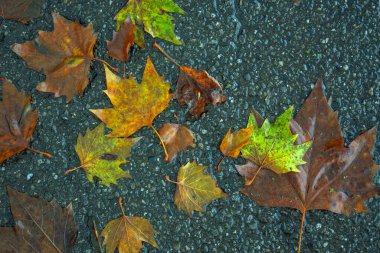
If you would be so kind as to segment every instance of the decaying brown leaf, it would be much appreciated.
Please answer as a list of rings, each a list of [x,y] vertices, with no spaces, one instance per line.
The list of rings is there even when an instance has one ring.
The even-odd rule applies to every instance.
[[[92,61],[95,60],[93,53],[93,48],[96,42],[96,36],[94,33],[92,24],[89,24],[86,28],[82,26],[77,22],[73,22],[66,19],[55,13],[53,13],[54,28],[53,32],[39,31],[39,36],[33,41],[29,41],[22,44],[14,44],[11,49],[26,61],[29,67],[34,70],[43,72],[46,76],[46,80],[37,85],[36,89],[42,92],[54,93],[56,97],[62,96],[66,96],[67,103],[71,101],[75,95],[83,93],[89,82],[88,75]]]
[[[180,65],[173,60],[170,56],[166,54],[160,46],[156,43],[154,43],[154,47],[160,51],[163,55],[180,69],[180,74],[178,79],[176,88],[175,97],[178,101],[180,105],[188,105],[190,114],[197,117],[201,115],[204,111],[204,107],[208,104],[216,104],[224,102],[226,99],[225,95],[219,94],[223,92],[221,85],[212,77],[205,71],[193,69],[189,67]]]
[[[70,204],[65,208],[62,209],[55,201],[48,202],[41,199],[35,198],[19,192],[8,186],[8,194],[12,212],[15,223],[15,227],[0,227],[0,253],[27,253],[31,252],[52,253],[71,253],[76,239],[77,232],[72,205]]]
[[[113,32],[113,37],[112,41],[107,41],[107,43],[108,55],[113,58],[122,62],[126,62],[127,61],[130,49],[134,42],[135,38],[134,30],[135,32],[136,28],[136,27],[131,20],[129,16],[125,21],[120,27],[118,31],[119,32]]]
[[[40,16],[40,10],[42,5],[45,0],[1,0],[0,3],[0,17],[2,17],[6,19],[14,20],[18,21],[22,23],[27,23],[28,21],[32,19]]]
[[[166,123],[158,130],[158,132],[165,144],[167,149],[168,156],[164,159],[171,162],[177,153],[187,149],[188,146],[195,148],[194,140],[195,138],[191,130],[184,126],[180,124]]]
[[[166,180],[172,183],[176,184],[176,192],[174,198],[174,202],[176,206],[180,209],[184,211],[190,216],[192,216],[193,211],[205,212],[204,205],[216,199],[221,198],[229,196],[219,188],[218,188],[216,183],[210,175],[204,174],[204,170],[208,167],[206,166],[198,166],[195,161],[187,163],[186,165],[180,167],[177,178],[177,181],[173,181],[166,175]]]
[[[319,209],[347,215],[353,212],[366,212],[364,201],[378,194],[372,182],[372,178],[379,166],[374,164],[373,156],[376,128],[370,130],[357,137],[349,146],[345,147],[338,120],[338,115],[330,107],[323,93],[322,80],[320,79],[292,123],[292,131],[299,134],[296,144],[304,143],[312,140],[312,145],[304,157],[307,163],[299,166],[300,173],[290,173],[279,175],[269,170],[265,170],[258,174],[253,185],[245,186],[242,192],[260,204],[266,206],[295,208],[302,212],[302,217],[299,241],[299,252],[301,244],[303,223],[307,210]],[[252,169],[252,164],[249,163],[243,166],[236,166],[241,174],[248,168]],[[263,123],[262,119],[256,119],[259,125]]]
[[[155,240],[154,236],[157,232],[155,231],[153,227],[147,219],[139,217],[130,217],[126,216],[124,210],[122,206],[122,200],[120,196],[118,201],[122,214],[122,216],[107,223],[106,227],[105,227],[100,236],[104,237],[103,243],[106,247],[106,253],[114,253],[117,247],[120,253],[139,253],[142,247],[142,242],[144,241],[152,245],[153,247],[158,248],[158,246]]]
[[[37,124],[38,114],[37,110],[32,110],[31,105],[31,97],[25,95],[25,93],[17,90],[15,86],[9,81],[5,79],[0,79],[0,81],[3,80],[2,101],[0,101],[0,163],[17,153],[25,149],[28,149],[32,151],[46,155],[48,157],[52,157],[48,154],[29,147],[29,142]]]
[[[243,128],[238,130],[233,133],[231,133],[231,129],[230,128],[226,135],[223,139],[220,145],[220,149],[223,155],[217,166],[217,171],[220,171],[220,166],[222,161],[227,157],[237,158],[239,155],[242,148],[250,142],[250,138],[253,131],[253,127],[249,127],[247,128]]]

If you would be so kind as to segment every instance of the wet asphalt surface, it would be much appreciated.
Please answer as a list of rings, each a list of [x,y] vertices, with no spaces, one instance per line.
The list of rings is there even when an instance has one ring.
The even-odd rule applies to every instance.
[[[47,1],[42,8],[42,17],[33,20],[27,25],[4,20],[0,28],[0,75],[12,80],[15,85],[33,96],[33,108],[39,108],[39,121],[31,143],[33,148],[50,152],[54,157],[50,160],[31,152],[22,152],[0,165],[0,226],[12,226],[13,222],[5,187],[10,185],[20,191],[49,200],[55,198],[63,207],[72,201],[79,232],[74,252],[98,252],[91,239],[91,231],[87,221],[94,217],[100,230],[110,220],[121,215],[116,200],[122,195],[127,215],[147,217],[159,233],[156,237],[160,249],[156,250],[144,243],[143,252],[295,252],[301,213],[293,209],[260,207],[239,192],[244,182],[236,173],[234,165],[244,163],[242,159],[228,159],[224,161],[221,174],[213,171],[221,156],[218,147],[220,141],[230,127],[236,129],[245,125],[249,112],[253,108],[272,120],[292,104],[298,109],[319,77],[323,77],[327,95],[332,97],[332,107],[338,111],[343,133],[348,144],[356,135],[380,123],[380,3],[376,0],[337,0],[325,1],[305,0],[297,7],[289,1],[270,1],[244,0],[241,6],[233,0],[176,0],[185,11],[186,15],[175,15],[176,33],[184,43],[181,47],[160,40],[156,40],[178,63],[207,71],[221,83],[228,99],[222,106],[207,106],[207,113],[197,120],[186,116],[187,107],[180,107],[175,101],[153,122],[157,128],[166,122],[177,122],[172,113],[177,113],[181,121],[196,134],[196,147],[180,154],[170,165],[163,160],[162,148],[153,132],[146,127],[133,136],[145,136],[133,152],[128,164],[122,167],[134,178],[119,181],[118,185],[107,188],[97,183],[90,184],[82,170],[64,176],[64,171],[80,164],[74,148],[78,134],[93,128],[100,122],[89,112],[89,108],[106,108],[111,104],[102,90],[106,88],[102,64],[94,63],[90,73],[91,83],[83,95],[66,105],[64,98],[55,98],[51,95],[39,93],[33,87],[44,79],[43,75],[27,68],[24,61],[9,49],[12,44],[34,39],[38,30],[52,30],[51,12],[55,11],[69,19],[78,20],[85,25],[92,21],[99,37],[94,54],[121,68],[122,64],[108,58],[105,41],[111,39],[115,23],[112,18],[126,2],[119,0]],[[380,208],[379,197],[367,202],[370,213],[347,217],[324,211],[309,211],[306,217],[306,226],[303,241],[303,252],[380,252]],[[212,202],[204,213],[195,213],[191,219],[173,205],[175,186],[164,181],[165,174],[175,179],[179,166],[195,159],[201,164],[208,166],[207,173],[212,175],[220,186],[230,197]],[[145,50],[135,50],[126,71],[135,75],[140,80],[147,56],[150,56],[157,69],[173,87],[178,76],[178,69],[150,46]],[[378,136],[374,159],[379,164],[380,140]],[[373,179],[376,185],[380,186],[379,172]],[[146,42],[151,46],[153,39],[146,35]]]

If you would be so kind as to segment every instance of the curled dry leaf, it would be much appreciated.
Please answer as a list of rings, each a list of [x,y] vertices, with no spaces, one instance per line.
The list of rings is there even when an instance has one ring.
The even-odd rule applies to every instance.
[[[217,80],[216,80],[205,71],[193,69],[186,66],[182,66],[177,63],[167,54],[164,51],[157,43],[154,43],[154,47],[160,51],[167,59],[177,66],[180,70],[180,74],[178,79],[176,88],[175,97],[180,105],[188,105],[190,114],[194,116],[199,116],[204,112],[204,108],[207,104],[211,104],[215,105],[224,102],[227,98],[221,94],[223,91],[221,86]]]
[[[231,130],[230,128],[226,135],[223,139],[220,145],[220,149],[223,155],[222,159],[220,161],[217,166],[217,169],[219,172],[220,168],[221,162],[227,157],[237,158],[239,156],[241,149],[249,143],[253,131],[253,127],[250,127],[246,128],[240,129],[231,134]]]
[[[189,147],[195,147],[194,140],[195,138],[191,130],[184,126],[180,124],[166,123],[158,130],[158,132],[162,138],[165,144],[167,149],[168,155],[165,159],[171,162],[178,152],[185,150]]]
[[[77,231],[76,225],[74,219],[74,214],[71,203],[63,209],[54,201],[48,202],[41,199],[35,198],[19,192],[8,186],[8,194],[12,212],[15,223],[15,227],[0,227],[0,252],[5,253],[13,253],[18,252],[23,253],[36,252],[59,253],[71,253],[76,239]]]
[[[105,237],[103,243],[106,247],[106,252],[111,253],[115,252],[116,248],[122,253],[139,253],[142,247],[142,242],[144,241],[152,245],[153,247],[158,248],[158,246],[154,238],[154,235],[157,234],[153,227],[148,220],[140,217],[130,217],[126,216],[124,210],[122,206],[122,201],[119,197],[119,206],[122,212],[122,217],[109,221],[99,236]]]
[[[182,44],[175,35],[174,30],[174,26],[172,22],[173,18],[167,13],[175,13],[184,14],[184,11],[176,4],[170,0],[129,0],[126,6],[118,12],[115,18],[117,24],[117,30],[129,16],[133,23],[137,25],[136,36],[135,43],[141,47],[144,47],[144,36],[143,29],[153,37],[157,37],[168,41],[178,45]]]
[[[15,20],[25,24],[26,23],[30,21],[32,19],[41,16],[40,11],[42,4],[46,1],[44,0],[1,0],[0,3],[0,17],[2,17],[6,19]]]
[[[290,129],[290,123],[292,116],[293,106],[292,106],[277,118],[273,124],[270,124],[269,119],[259,123],[253,113],[249,118],[247,127],[254,127],[254,131],[250,137],[250,142],[241,151],[243,157],[256,166],[250,170],[251,167],[238,167],[238,171],[245,179],[245,185],[251,185],[257,175],[263,168],[271,170],[277,174],[281,174],[291,172],[299,172],[297,167],[306,163],[302,158],[311,145],[311,141],[295,145],[295,142],[298,136],[297,134],[293,134]]]
[[[171,94],[169,93],[170,83],[165,83],[163,77],[159,76],[150,59],[148,57],[141,84],[138,84],[132,76],[128,78],[121,78],[114,74],[106,66],[105,68],[107,83],[107,89],[105,92],[111,101],[113,108],[101,109],[94,109],[90,110],[113,131],[106,136],[113,137],[128,137],[144,126],[148,126],[152,128],[159,137],[164,149],[166,157],[167,155],[165,145],[157,131],[153,125],[154,118],[164,110],[168,106],[171,99]]]
[[[46,76],[46,80],[37,85],[36,89],[42,92],[54,93],[56,97],[62,96],[66,96],[67,103],[71,101],[75,95],[82,94],[89,82],[88,75],[93,58],[93,48],[96,42],[96,36],[94,33],[92,23],[85,28],[78,23],[67,20],[58,14],[53,13],[54,29],[52,32],[40,31],[38,37],[33,41],[29,41],[22,44],[14,44],[11,49],[26,61],[29,67],[34,70],[43,72]]]
[[[130,49],[134,42],[135,38],[134,31],[135,33],[136,27],[132,22],[130,18],[129,17],[124,21],[126,22],[122,23],[118,32],[113,32],[113,37],[112,41],[107,41],[107,43],[108,55],[113,58],[122,62],[126,62],[127,61]]]
[[[246,187],[241,191],[259,204],[266,206],[295,208],[302,212],[302,219],[299,240],[299,252],[301,244],[303,223],[307,210],[319,209],[347,215],[353,212],[362,212],[366,211],[364,202],[378,193],[372,182],[372,178],[379,167],[373,160],[373,155],[376,129],[374,128],[357,137],[349,146],[345,147],[338,120],[338,115],[330,107],[323,93],[322,80],[320,79],[296,116],[291,129],[298,134],[297,144],[313,141],[310,148],[304,157],[306,163],[299,166],[300,173],[290,173],[279,175],[269,170],[265,170],[257,176],[254,184]],[[258,167],[249,163],[243,166],[238,166],[239,171],[255,169]]]
[[[167,175],[166,180],[173,183],[177,185],[174,200],[175,205],[180,209],[186,212],[190,216],[192,216],[193,211],[198,211],[202,212],[205,211],[203,206],[208,203],[216,199],[221,198],[229,196],[221,190],[221,189],[217,187],[216,183],[211,176],[204,174],[204,170],[208,167],[204,166],[198,166],[195,161],[188,163],[180,168],[178,174],[177,178],[177,182],[171,181]]]
[[[85,172],[89,181],[93,182],[95,177],[100,178],[100,183],[108,187],[112,184],[117,184],[117,180],[123,178],[130,178],[129,174],[125,171],[121,169],[120,165],[128,162],[125,158],[129,157],[132,147],[142,138],[109,138],[104,135],[104,124],[101,124],[92,130],[87,129],[86,134],[83,136],[79,134],[75,148],[81,162],[81,165],[73,169],[68,170],[65,174],[76,170],[82,168]]]
[[[35,152],[40,153],[48,157],[52,157],[49,154],[33,149],[29,147],[29,142],[37,124],[38,114],[37,110],[32,110],[31,105],[31,97],[25,95],[25,93],[17,90],[15,86],[9,81],[5,79],[0,79],[3,80],[2,101],[0,101],[0,163],[17,153],[25,149],[28,149]]]

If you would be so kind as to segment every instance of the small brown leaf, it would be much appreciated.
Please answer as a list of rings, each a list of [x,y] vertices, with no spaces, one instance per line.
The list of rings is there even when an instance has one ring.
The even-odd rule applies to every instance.
[[[54,30],[51,32],[39,31],[39,36],[33,41],[28,41],[22,44],[14,44],[11,49],[26,61],[29,67],[37,71],[42,71],[46,76],[46,80],[37,85],[36,89],[42,92],[54,93],[56,97],[62,96],[66,96],[67,103],[71,101],[75,95],[82,94],[89,82],[88,75],[93,58],[93,48],[96,42],[96,36],[94,33],[92,23],[85,27],[76,22],[70,21],[55,13],[53,13]]]
[[[25,24],[26,23],[30,20],[32,19],[40,16],[40,10],[42,5],[45,0],[1,0],[0,3],[0,16],[6,19],[15,20]]]
[[[194,116],[198,117],[204,112],[204,108],[207,104],[211,104],[215,105],[224,102],[227,98],[221,94],[223,91],[221,85],[211,76],[205,71],[201,70],[197,70],[186,66],[182,66],[177,63],[168,55],[164,51],[156,42],[152,45],[158,50],[170,61],[177,66],[180,70],[180,74],[178,79],[174,98],[177,99],[180,105],[187,105],[190,107],[189,112]]]
[[[103,245],[107,246],[106,247],[106,253],[114,253],[117,247],[120,253],[136,253],[140,252],[144,242],[150,243],[153,247],[158,248],[157,242],[154,237],[157,233],[154,229],[149,220],[141,217],[130,217],[126,216],[124,210],[122,206],[122,200],[119,196],[119,206],[122,212],[122,216],[113,220],[109,221],[104,229],[99,236],[104,237]]]
[[[107,41],[107,43],[108,55],[113,58],[122,62],[126,62],[127,61],[130,49],[134,42],[135,38],[134,32],[136,28],[136,27],[132,22],[129,16],[125,21],[120,27],[119,31],[117,32],[113,31],[113,37],[112,41]]]
[[[37,110],[31,110],[31,96],[26,96],[24,92],[19,92],[11,82],[4,79],[3,84],[3,90],[2,101],[0,101],[0,163],[17,153],[29,147],[29,142],[35,129],[36,124],[37,122],[38,114]]]
[[[242,148],[250,142],[250,137],[253,131],[253,127],[249,127],[247,128],[243,128],[238,130],[233,133],[231,133],[231,129],[230,128],[226,135],[223,139],[220,145],[220,149],[223,155],[222,159],[219,162],[217,166],[217,171],[220,171],[220,166],[222,161],[227,157],[237,158],[239,155]]]
[[[168,157],[165,157],[165,160],[171,162],[177,153],[187,149],[187,147],[195,147],[194,141],[195,137],[194,137],[192,132],[186,127],[180,124],[166,123],[158,130],[159,134],[163,140],[166,146],[168,154]]]
[[[71,253],[76,239],[77,231],[76,225],[74,219],[74,214],[71,203],[63,209],[54,201],[48,202],[41,199],[35,198],[19,192],[8,186],[8,192],[11,209],[15,223],[15,227],[0,227],[0,252],[9,253],[13,253],[17,252],[24,253],[34,252]]]

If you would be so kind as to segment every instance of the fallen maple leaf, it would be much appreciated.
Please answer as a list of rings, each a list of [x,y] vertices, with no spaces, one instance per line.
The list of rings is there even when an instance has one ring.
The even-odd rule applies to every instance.
[[[220,145],[220,149],[223,155],[217,166],[217,171],[220,171],[220,166],[223,160],[227,157],[237,158],[239,156],[241,149],[249,143],[253,131],[253,127],[250,127],[246,128],[240,129],[231,134],[231,130],[230,128],[226,135],[223,139]]]
[[[364,201],[378,194],[372,182],[372,178],[379,166],[374,164],[373,156],[376,128],[370,130],[357,137],[348,147],[344,147],[344,140],[341,134],[337,113],[332,110],[324,96],[322,86],[322,82],[320,78],[315,87],[296,116],[291,128],[300,135],[297,140],[298,144],[313,140],[312,145],[304,157],[306,163],[298,167],[301,171],[297,173],[289,173],[281,175],[276,174],[269,170],[264,171],[258,175],[253,185],[245,186],[242,192],[254,200],[260,205],[276,207],[286,207],[299,209],[302,213],[298,250],[300,252],[303,228],[306,212],[313,209],[328,210],[336,213],[348,215],[352,212],[366,212]],[[256,168],[250,163],[243,166],[237,166],[239,171]],[[259,120],[258,124],[263,123]]]
[[[14,44],[11,49],[26,61],[29,67],[34,70],[43,72],[46,76],[46,80],[38,84],[36,89],[42,92],[54,93],[56,97],[62,96],[66,96],[67,102],[71,101],[76,94],[82,95],[84,90],[89,83],[88,76],[91,64],[93,60],[104,61],[93,57],[93,48],[96,42],[96,36],[94,33],[92,23],[85,28],[78,23],[67,20],[58,14],[53,13],[54,30],[51,32],[39,31],[39,36],[33,41],[29,41],[22,44]]]
[[[187,149],[188,146],[195,148],[194,140],[195,138],[192,132],[186,127],[180,124],[166,123],[157,131],[163,140],[167,149],[168,156],[164,159],[171,162],[177,153]]]
[[[182,44],[175,35],[174,30],[174,26],[172,23],[173,18],[166,13],[175,13],[184,14],[184,11],[177,5],[170,0],[129,0],[126,6],[118,12],[115,17],[117,29],[123,24],[126,19],[130,16],[132,22],[138,26],[137,30],[137,34],[135,42],[138,46],[144,47],[143,30],[139,27],[143,26],[143,29],[153,37],[157,37],[168,41],[178,45]]]
[[[129,17],[124,21],[126,22],[122,23],[118,32],[114,32],[112,41],[107,41],[107,45],[108,53],[109,56],[118,60],[122,62],[126,62],[127,61],[130,49],[135,39],[134,31],[136,30],[136,26],[132,23],[131,19]]]
[[[128,78],[121,78],[114,74],[106,66],[105,68],[107,83],[107,88],[106,93],[114,107],[105,109],[94,109],[90,110],[102,121],[106,123],[106,126],[113,131],[106,136],[113,137],[128,137],[140,129],[145,126],[151,127],[160,139],[164,149],[165,157],[168,156],[165,145],[161,137],[153,125],[154,118],[164,110],[168,106],[171,99],[171,94],[169,93],[170,83],[165,83],[163,77],[159,76],[150,59],[148,57],[141,84],[138,84],[132,76]]]
[[[173,181],[166,175],[166,180],[177,185],[174,200],[175,205],[180,209],[184,211],[190,216],[192,216],[193,211],[198,211],[202,212],[205,211],[203,206],[208,203],[216,199],[221,198],[229,196],[221,190],[221,189],[217,187],[216,183],[211,176],[204,174],[204,170],[208,167],[206,166],[198,166],[195,161],[187,163],[186,165],[180,167],[177,178],[177,182]]]
[[[177,66],[180,70],[180,74],[178,79],[176,88],[175,97],[178,101],[181,106],[187,104],[190,108],[189,112],[194,116],[200,116],[203,112],[206,104],[216,104],[224,102],[227,98],[225,96],[220,94],[219,91],[223,92],[220,83],[212,77],[205,71],[197,70],[186,66],[182,66],[175,62],[170,56],[166,54],[160,46],[156,42],[152,45],[157,49],[170,61]]]
[[[30,21],[32,19],[41,16],[40,11],[42,4],[46,1],[44,0],[1,0],[0,3],[0,17],[2,17],[6,19],[15,20],[25,24],[26,23]]]
[[[271,170],[277,174],[281,174],[291,172],[299,172],[297,166],[304,164],[306,163],[302,158],[311,145],[311,141],[294,145],[298,135],[291,132],[290,127],[290,123],[292,116],[293,106],[292,106],[278,117],[272,125],[270,124],[269,120],[265,120],[262,124],[259,125],[254,114],[250,114],[247,127],[254,127],[254,130],[250,138],[250,142],[241,151],[243,157],[256,166],[252,167],[239,167],[238,171],[245,179],[245,185],[251,185],[258,173],[264,168]]]
[[[0,163],[17,153],[25,149],[42,154],[50,158],[50,154],[29,147],[29,142],[37,124],[38,114],[37,110],[31,110],[31,97],[25,95],[25,93],[17,90],[15,86],[8,80],[0,78],[3,82],[2,97],[2,101],[0,101]]]
[[[137,217],[130,217],[126,216],[124,210],[122,206],[122,200],[120,196],[118,202],[122,213],[122,217],[109,221],[100,236],[104,237],[103,245],[106,245],[106,253],[112,253],[115,251],[116,247],[120,253],[138,253],[142,247],[142,242],[144,241],[152,245],[153,247],[158,248],[158,246],[153,236],[157,233],[153,228],[148,219]]]
[[[87,129],[86,134],[83,136],[79,134],[75,148],[81,162],[81,165],[75,168],[66,171],[65,175],[80,168],[82,168],[86,173],[88,180],[93,183],[95,177],[100,178],[100,183],[108,187],[112,184],[117,184],[117,180],[123,178],[128,178],[130,177],[128,173],[120,168],[120,165],[127,162],[126,158],[130,156],[130,152],[134,144],[135,144],[142,138],[109,138],[104,135],[104,124],[100,124],[95,129],[91,130]]]
[[[35,198],[19,192],[8,186],[8,194],[12,212],[15,223],[15,227],[0,227],[0,252],[5,253],[14,253],[18,252],[23,253],[35,252],[58,253],[68,253],[72,251],[76,238],[77,232],[72,205],[70,204],[65,208],[62,209],[55,201],[48,202],[41,199]]]

